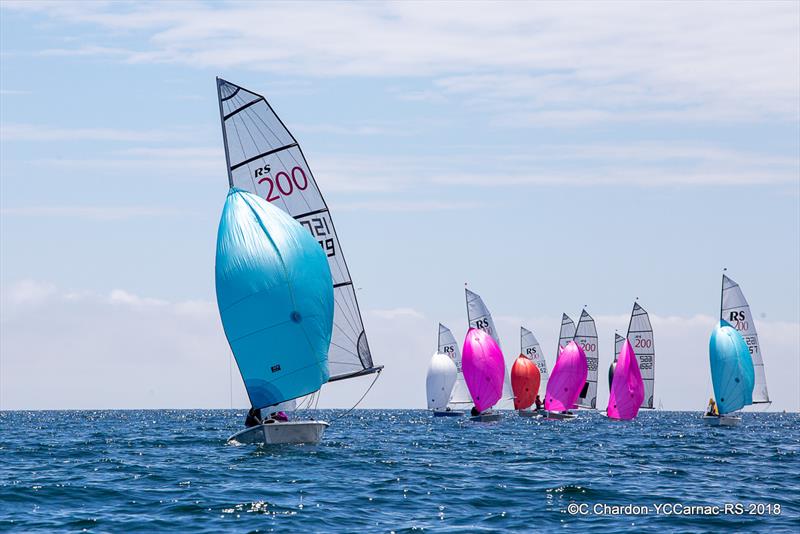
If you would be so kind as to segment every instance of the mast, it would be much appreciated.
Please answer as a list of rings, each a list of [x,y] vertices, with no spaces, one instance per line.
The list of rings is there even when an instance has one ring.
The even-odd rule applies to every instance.
[[[229,151],[228,146],[227,134],[225,126],[224,114],[222,105],[221,82],[220,78],[216,76],[216,83],[217,87],[220,121],[223,137],[224,150],[226,159],[226,167],[229,183],[229,187],[233,188],[233,178],[231,168]]]

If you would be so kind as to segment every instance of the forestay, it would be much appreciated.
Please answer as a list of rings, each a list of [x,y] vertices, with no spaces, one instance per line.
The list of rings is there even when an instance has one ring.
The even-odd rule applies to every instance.
[[[218,96],[230,185],[254,193],[290,214],[309,231],[326,253],[332,275],[335,301],[334,325],[328,360],[330,381],[371,373],[381,369],[374,367],[353,285],[328,208],[298,143],[264,98],[258,94],[219,78],[217,78]]]
[[[586,382],[578,399],[578,405],[585,408],[596,408],[598,368],[599,353],[598,350],[598,338],[594,319],[584,309],[581,314],[575,333],[575,341],[583,350],[586,356],[588,369]]]
[[[536,364],[540,372],[541,379],[539,391],[546,391],[549,375],[545,358],[538,341],[530,330],[521,327],[520,331],[521,341],[521,354],[530,359]]]
[[[502,346],[496,328],[491,315],[488,309],[479,295],[465,288],[469,327],[482,330],[491,336],[502,352]],[[508,367],[503,357],[504,365],[504,375],[502,399],[512,399],[513,395],[508,371]]]
[[[755,384],[753,392],[753,404],[770,402],[765,374],[765,370],[753,317],[749,305],[737,283],[723,274],[721,309],[720,318],[726,321],[739,331],[747,344],[753,363],[755,374]]]
[[[440,323],[438,335],[438,352],[447,355],[454,363],[457,371],[456,378],[448,404],[451,408],[464,407],[463,405],[472,404],[472,400],[463,375],[461,356],[459,346],[454,337],[450,329]]]
[[[654,409],[654,382],[655,348],[652,328],[648,313],[638,303],[634,303],[628,328],[627,337],[638,362],[645,393],[641,408]]]

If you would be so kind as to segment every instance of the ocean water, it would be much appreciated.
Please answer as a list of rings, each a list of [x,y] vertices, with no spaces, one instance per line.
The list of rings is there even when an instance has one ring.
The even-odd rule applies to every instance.
[[[242,425],[244,411],[136,411],[0,412],[0,530],[120,532],[125,531],[236,532],[443,532],[570,531],[583,532],[744,531],[797,532],[800,525],[800,414],[747,413],[738,429],[717,429],[704,426],[697,413],[645,412],[633,423],[612,422],[594,413],[581,412],[579,420],[563,422],[522,419],[507,411],[503,422],[484,424],[451,418],[433,418],[425,411],[361,410],[333,422],[319,446],[228,446],[225,439]],[[686,515],[675,512],[680,506],[737,504],[743,504],[742,514],[703,515],[715,510]],[[648,512],[632,510],[594,509],[604,505],[648,506]],[[570,514],[570,505],[585,505],[588,515]],[[322,410],[317,415],[330,421],[342,412]],[[671,513],[656,513],[655,504],[672,506]]]

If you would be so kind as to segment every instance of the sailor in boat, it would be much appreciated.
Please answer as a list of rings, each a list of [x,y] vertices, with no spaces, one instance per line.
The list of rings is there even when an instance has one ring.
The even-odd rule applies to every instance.
[[[476,417],[474,416],[479,416],[481,412],[478,410],[476,406],[473,406],[471,410],[471,416]]]
[[[543,404],[539,395],[537,394],[535,401],[536,409],[538,411],[543,409]]]
[[[716,404],[713,398],[713,397],[709,399],[709,401],[705,416],[719,416],[719,412]]]
[[[248,428],[255,426],[262,425],[262,418],[260,409],[251,408],[248,413],[245,422],[245,427]]]
[[[265,421],[265,423],[278,422],[288,422],[289,418],[287,414],[283,411],[279,411],[277,412],[271,413],[268,421]]]

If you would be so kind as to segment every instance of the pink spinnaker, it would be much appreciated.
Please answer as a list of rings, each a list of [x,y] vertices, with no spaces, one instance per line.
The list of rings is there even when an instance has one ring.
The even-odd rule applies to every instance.
[[[491,336],[482,330],[470,328],[467,333],[462,352],[462,367],[463,375],[475,406],[481,412],[490,408],[501,398],[505,372],[504,359],[500,348]]]
[[[588,366],[586,356],[582,348],[571,340],[566,346],[561,349],[555,365],[551,373],[547,386],[545,402],[545,409],[552,411],[566,411],[574,407],[582,389],[585,385],[588,373]]]
[[[612,381],[607,412],[608,416],[615,419],[628,420],[636,417],[644,398],[644,384],[637,359],[632,347],[626,338],[619,353]]]

